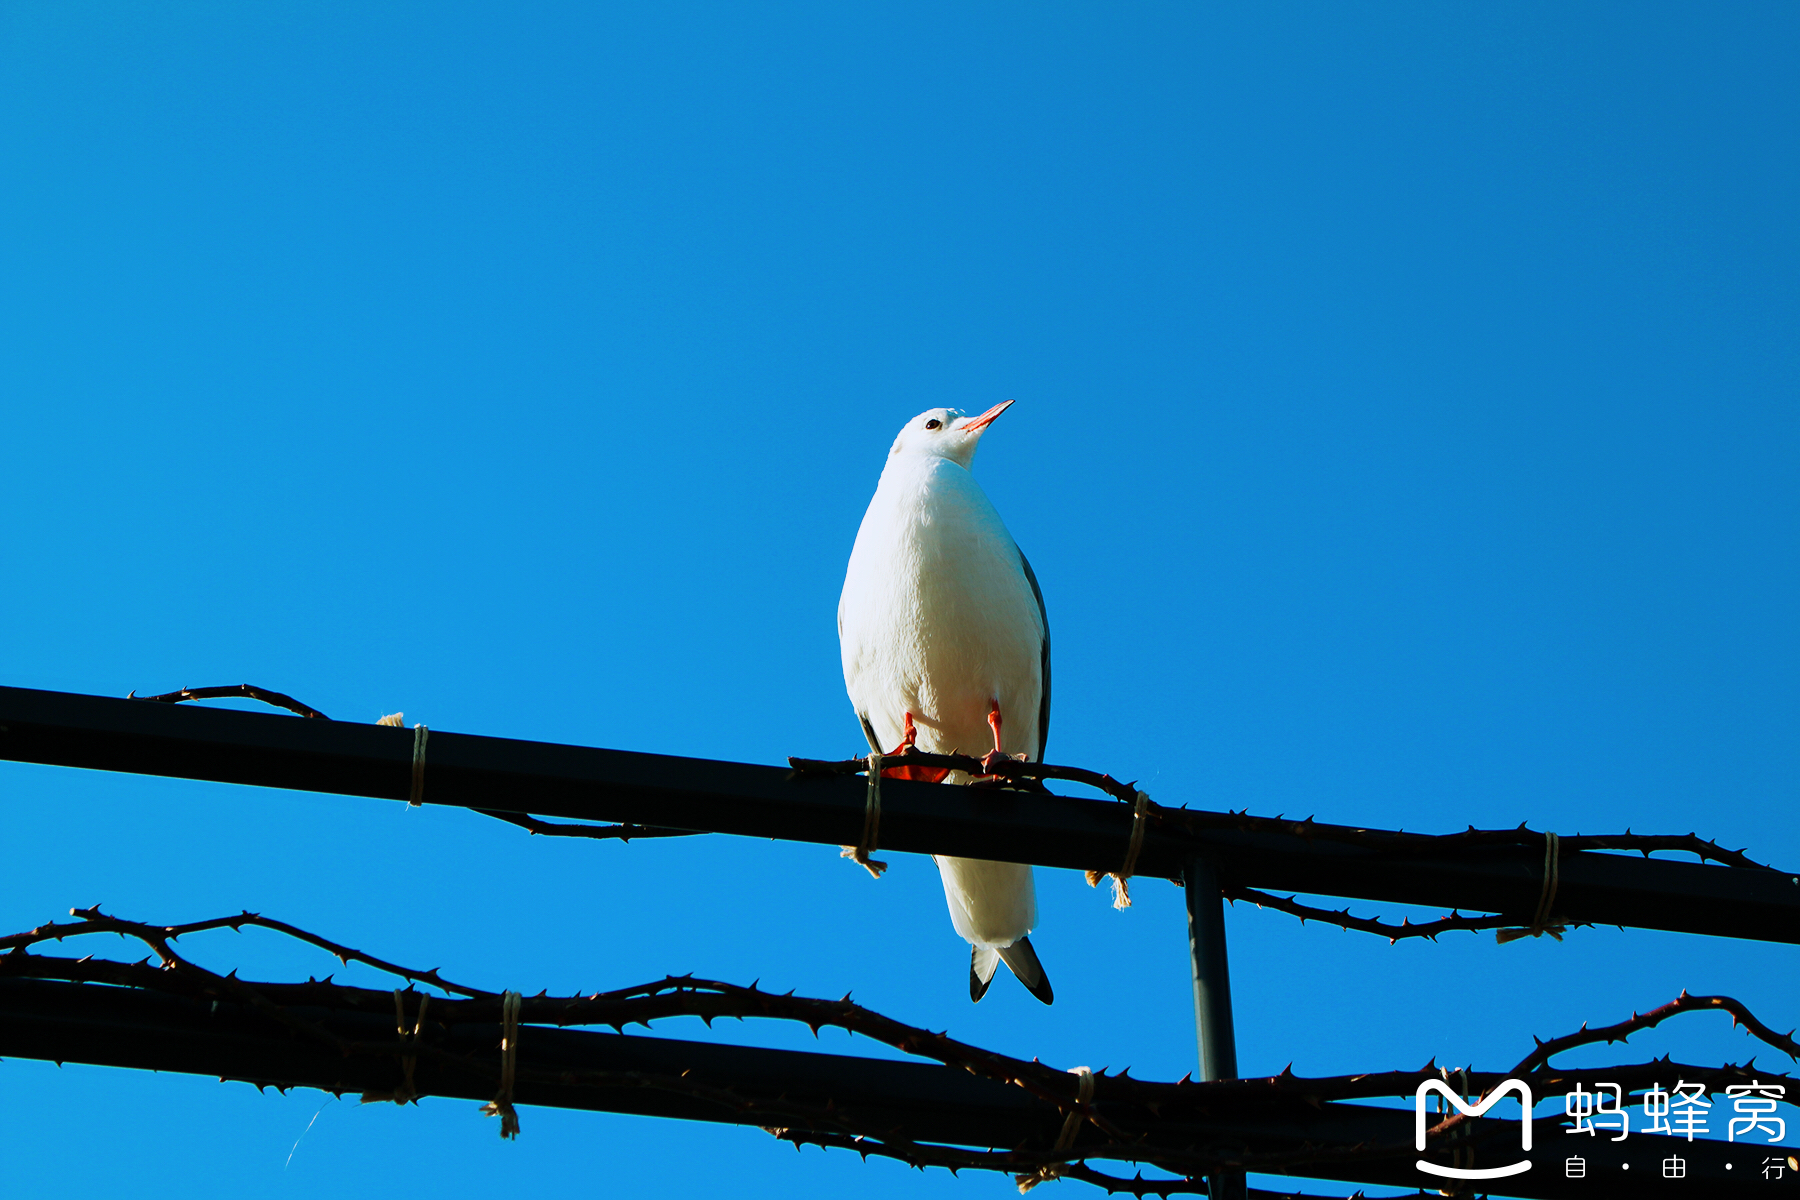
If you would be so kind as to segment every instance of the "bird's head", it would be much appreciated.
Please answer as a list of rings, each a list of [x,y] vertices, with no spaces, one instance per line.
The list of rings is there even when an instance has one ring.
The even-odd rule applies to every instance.
[[[972,419],[960,410],[945,408],[927,410],[908,422],[900,432],[890,451],[890,458],[906,455],[927,455],[949,459],[969,469],[982,432],[1015,401],[1008,399]]]

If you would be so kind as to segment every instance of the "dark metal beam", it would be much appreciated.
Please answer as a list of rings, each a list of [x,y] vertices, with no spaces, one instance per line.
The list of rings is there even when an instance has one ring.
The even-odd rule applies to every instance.
[[[829,1106],[842,1128],[880,1138],[969,1147],[1049,1149],[1064,1121],[1060,1110],[1012,1086],[939,1065],[525,1025],[519,1032],[517,1103],[757,1126],[794,1126],[784,1104]],[[390,1091],[402,1081],[397,1057],[343,1054],[245,1006],[113,987],[24,978],[0,978],[0,1056],[198,1074],[265,1085],[312,1087],[341,1092]],[[1085,1125],[1071,1155],[1089,1160],[1154,1158],[1155,1151],[1206,1147],[1263,1154],[1339,1149],[1346,1158],[1287,1165],[1281,1174],[1380,1186],[1438,1188],[1443,1182],[1417,1171],[1416,1158],[1449,1163],[1447,1149],[1411,1154],[1411,1110],[1329,1102],[1314,1106],[1295,1096],[1281,1106],[1229,1104],[1209,1113],[1202,1097],[1195,1111],[1173,1118],[1106,1101],[1103,1088],[1095,1104],[1133,1139],[1130,1151],[1096,1143],[1100,1135]],[[1586,1200],[1605,1195],[1712,1197],[1773,1194],[1759,1171],[1762,1160],[1800,1153],[1792,1147],[1698,1141],[1634,1134],[1623,1144],[1569,1134],[1540,1118],[1528,1173],[1481,1186],[1492,1195],[1547,1200]],[[499,1031],[494,1024],[428,1024],[423,1044],[495,1065],[489,1074],[420,1054],[413,1081],[422,1095],[486,1102],[496,1090]],[[345,1039],[382,1044],[395,1042],[393,1014],[293,1006],[284,1011]],[[1485,1166],[1521,1158],[1518,1123],[1485,1117],[1460,1146]],[[658,1087],[657,1079],[680,1079],[715,1091],[712,1099]],[[1587,1158],[1589,1178],[1568,1179],[1563,1165],[1572,1152]],[[1659,1163],[1674,1155],[1684,1159],[1685,1178],[1665,1181]],[[1356,1148],[1373,1144],[1404,1148],[1386,1157],[1356,1157]],[[584,1073],[611,1073],[604,1087],[567,1082]]]
[[[622,822],[829,844],[854,844],[862,834],[865,785],[852,777],[795,779],[783,768],[432,731],[429,738],[423,802],[593,821]],[[402,800],[411,788],[414,733],[397,728],[0,687],[0,759]],[[1530,916],[1540,897],[1544,852],[1525,846],[1419,853],[1395,833],[1315,825],[1310,834],[1224,828],[1185,832],[1155,824],[1145,837],[1136,873],[1177,879],[1192,854],[1212,854],[1223,884]],[[1132,826],[1129,809],[1111,802],[1015,791],[967,789],[890,779],[882,787],[881,845],[884,849],[1030,861],[1048,867],[1112,870],[1122,859]],[[1563,854],[1555,908],[1570,920],[1800,944],[1800,875],[1584,852]],[[1336,840],[1337,832],[1375,845]]]

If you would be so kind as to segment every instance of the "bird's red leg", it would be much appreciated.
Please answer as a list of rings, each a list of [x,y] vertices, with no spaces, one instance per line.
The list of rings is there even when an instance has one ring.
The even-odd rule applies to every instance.
[[[920,766],[898,766],[883,769],[882,774],[885,778],[908,779],[929,782],[941,782],[949,773],[947,768]],[[890,753],[894,755],[905,755],[915,752],[917,735],[913,714],[908,710],[904,715],[903,737],[901,743]]]
[[[982,758],[984,770],[991,774],[993,765],[998,761],[1009,759],[1002,749],[1001,736],[1002,720],[998,701],[992,701],[987,720],[992,730],[993,738],[993,750]]]

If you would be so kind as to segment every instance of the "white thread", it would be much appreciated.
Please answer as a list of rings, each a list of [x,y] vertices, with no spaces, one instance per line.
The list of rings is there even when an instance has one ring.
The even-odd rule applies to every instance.
[[[414,807],[422,805],[426,756],[426,748],[429,730],[426,725],[421,723],[414,726],[415,737],[413,751],[411,788],[408,804]]]
[[[1084,1119],[1083,1110],[1090,1105],[1094,1092],[1095,1078],[1091,1068],[1080,1066],[1069,1071],[1079,1077],[1076,1107],[1068,1113],[1052,1149],[1053,1153],[1061,1154],[1071,1149]],[[1060,1177],[1068,1163],[1050,1163],[1033,1172],[1017,1176],[1015,1181],[1021,1194],[1027,1193],[1037,1185]]]
[[[1509,928],[1496,931],[1496,942],[1502,944],[1529,936],[1535,938],[1548,934],[1560,942],[1565,928],[1564,921],[1551,915],[1559,884],[1560,866],[1560,838],[1555,832],[1545,832],[1545,860],[1540,896],[1530,926],[1523,928]]]
[[[877,750],[866,757],[868,784],[865,808],[865,820],[861,839],[858,845],[842,847],[840,857],[849,858],[868,870],[878,880],[889,864],[869,857],[877,848],[880,814],[880,790],[882,754]]]
[[[284,1171],[291,1165],[291,1161],[300,1143],[316,1122],[318,1118],[329,1104],[342,1098],[338,1095],[333,1095],[326,1100],[315,1113],[291,1148],[289,1156],[284,1161]]]
[[[501,1119],[501,1135],[503,1139],[516,1138],[520,1131],[519,1121],[512,1100],[515,1078],[521,993],[507,990],[502,998],[502,1058],[500,1088],[495,1098],[480,1110],[485,1115],[499,1115]]]

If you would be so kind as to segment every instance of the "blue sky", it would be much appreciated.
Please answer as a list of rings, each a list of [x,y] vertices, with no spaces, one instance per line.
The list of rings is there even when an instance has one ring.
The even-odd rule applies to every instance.
[[[0,12],[0,624],[0,683],[108,694],[250,680],[355,721],[399,710],[436,728],[760,762],[861,749],[838,669],[833,610],[852,538],[895,430],[925,407],[1019,401],[986,436],[975,470],[1038,570],[1056,638],[1051,758],[1139,778],[1157,801],[1431,831],[1528,822],[1562,832],[1697,831],[1781,865],[1799,864],[1797,362],[1796,13],[1787,5],[778,6],[340,5],[13,5]],[[550,844],[473,815],[366,801],[0,765],[9,834],[0,927],[20,930],[83,903],[163,922],[252,908],[487,988],[605,988],[681,971],[838,996],[1014,1054],[1177,1078],[1194,1058],[1179,889],[1147,879],[1124,914],[1069,872],[1040,872],[1040,952],[1058,992],[1049,1010],[1005,980],[977,1007],[930,862],[904,855],[878,884],[827,848],[720,838],[610,845]],[[196,1079],[11,1061],[0,1101],[22,1192],[308,1195],[330,1188],[651,1187],[761,1195],[996,1195],[1010,1184],[788,1148],[755,1131],[526,1109],[516,1145],[457,1101],[401,1111]],[[1446,1062],[1505,1068],[1545,1037],[1696,991],[1733,993],[1781,1029],[1798,1021],[1794,948],[1611,929],[1501,947],[1476,936],[1397,946],[1241,907],[1229,914],[1242,1069],[1327,1073]],[[1757,1050],[1721,1018],[1690,1017],[1616,1053],[1739,1061]],[[208,964],[272,978],[327,966],[250,934],[193,944]],[[800,1046],[784,1032],[723,1029],[718,1036]]]

